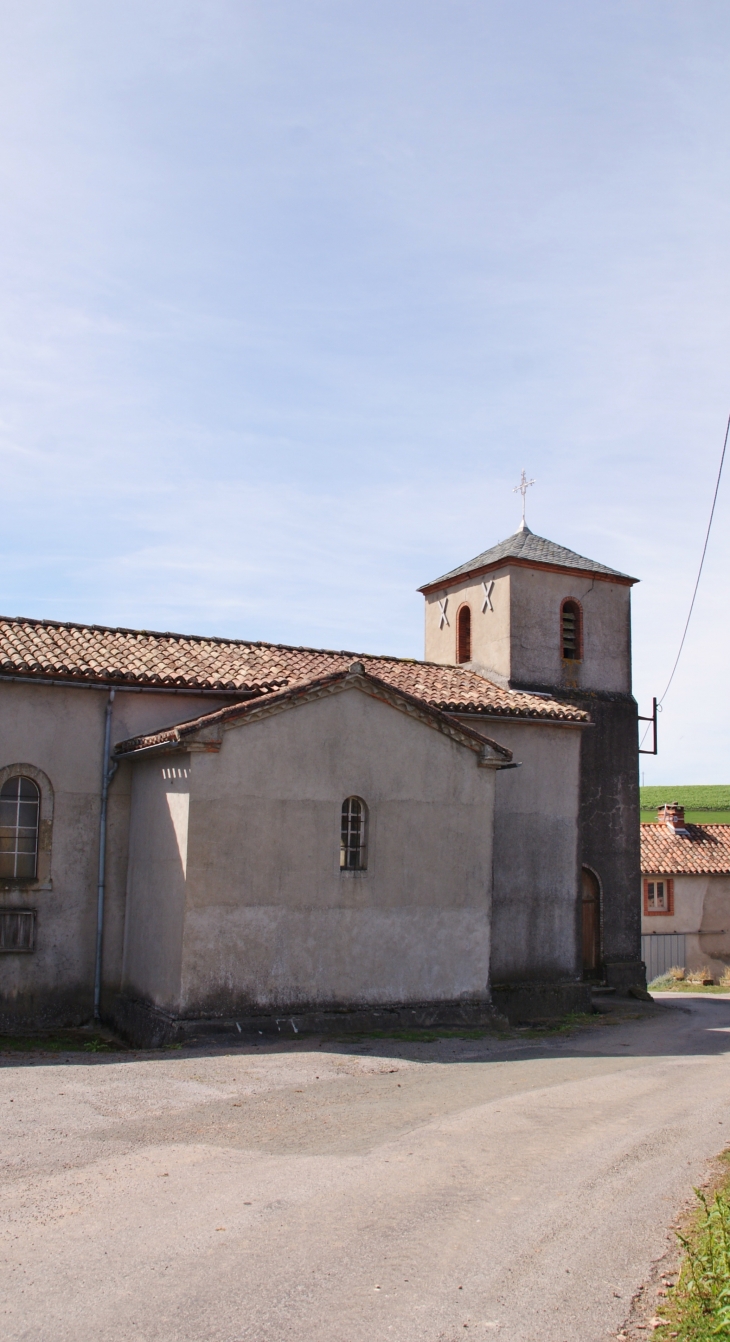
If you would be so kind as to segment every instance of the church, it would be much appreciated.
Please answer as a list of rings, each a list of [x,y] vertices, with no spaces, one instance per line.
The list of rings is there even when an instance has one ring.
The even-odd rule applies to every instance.
[[[290,1036],[306,1029],[481,1023],[500,1011],[514,1023],[586,1008],[596,982],[623,992],[646,983],[641,956],[637,707],[631,690],[631,578],[532,533],[524,523],[515,535],[422,587],[425,610],[424,660],[20,618],[0,620],[0,1029],[76,1025],[100,1018],[137,1044],[160,1044],[208,1033]]]

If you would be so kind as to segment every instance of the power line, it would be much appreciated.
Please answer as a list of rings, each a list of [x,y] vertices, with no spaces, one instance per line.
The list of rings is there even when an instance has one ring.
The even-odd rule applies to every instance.
[[[657,707],[660,709],[672,683],[679,662],[686,638],[697,594],[706,554],[713,520],[730,432],[730,416],[727,424],[710,514],[697,576],[687,618],[676,658],[667,684],[661,697],[657,702]],[[641,744],[648,733],[649,728],[647,728],[642,739]]]

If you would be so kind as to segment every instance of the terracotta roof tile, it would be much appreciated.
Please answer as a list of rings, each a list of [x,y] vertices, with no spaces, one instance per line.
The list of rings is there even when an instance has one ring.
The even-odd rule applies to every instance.
[[[369,673],[443,711],[573,722],[588,722],[588,714],[568,703],[502,688],[467,668],[349,652],[85,625],[21,618],[0,618],[0,675],[108,684],[197,689],[232,694],[262,694],[347,669],[354,660],[362,661]]]
[[[262,710],[290,704],[342,684],[349,676],[346,668],[325,676],[293,684],[285,689],[274,691],[221,708],[157,732],[145,734],[119,742],[115,745],[115,751],[119,756],[164,745],[177,745],[196,733],[225,723],[259,715]],[[370,687],[371,693],[402,706],[404,702],[419,710],[422,716],[441,725],[441,729],[480,752],[488,745],[506,760],[512,760],[512,752],[492,739],[451,717],[425,701],[367,672],[363,675],[355,675],[355,681]]]
[[[641,823],[641,863],[643,875],[730,874],[730,824],[686,825],[687,835],[678,834],[672,831],[664,823]]]

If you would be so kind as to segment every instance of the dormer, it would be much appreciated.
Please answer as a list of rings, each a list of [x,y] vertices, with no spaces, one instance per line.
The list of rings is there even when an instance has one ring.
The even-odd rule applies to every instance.
[[[506,687],[631,692],[630,590],[636,580],[535,534],[524,524],[514,535],[452,571],[420,588],[425,598],[425,660],[443,664],[463,664]]]

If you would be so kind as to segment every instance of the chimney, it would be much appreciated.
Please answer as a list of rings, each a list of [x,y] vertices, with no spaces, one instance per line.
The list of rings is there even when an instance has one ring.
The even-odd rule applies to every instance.
[[[664,823],[669,830],[676,834],[684,836],[688,836],[688,831],[685,826],[685,814],[684,807],[677,802],[663,804],[658,810],[658,821]]]

